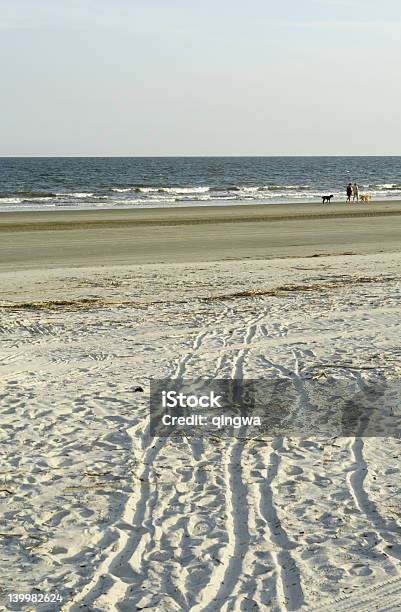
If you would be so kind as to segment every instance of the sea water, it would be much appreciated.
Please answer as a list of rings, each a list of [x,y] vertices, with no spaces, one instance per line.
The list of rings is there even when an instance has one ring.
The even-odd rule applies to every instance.
[[[167,207],[197,205],[260,204],[320,201],[322,195],[334,195],[333,201],[345,201],[345,188],[348,183],[358,181],[360,192],[369,194],[372,200],[401,199],[401,157],[183,157],[179,158],[143,157],[122,157],[60,158],[0,158],[0,211]]]

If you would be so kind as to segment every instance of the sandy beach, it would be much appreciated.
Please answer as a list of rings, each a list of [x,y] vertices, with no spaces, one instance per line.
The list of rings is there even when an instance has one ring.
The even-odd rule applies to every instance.
[[[304,610],[394,610],[400,601],[401,569],[400,467],[401,442],[398,438],[354,437],[268,437],[223,440],[185,438],[180,441],[149,436],[148,399],[150,378],[232,378],[290,379],[306,402],[306,381],[313,377],[358,389],[381,380],[397,383],[400,375],[401,201],[358,205],[234,206],[130,211],[5,213],[0,216],[0,406],[2,422],[0,460],[0,532],[1,550],[0,603],[6,610],[21,610],[21,604],[8,602],[9,593],[59,593],[63,603],[26,606],[26,610],[159,611]]]

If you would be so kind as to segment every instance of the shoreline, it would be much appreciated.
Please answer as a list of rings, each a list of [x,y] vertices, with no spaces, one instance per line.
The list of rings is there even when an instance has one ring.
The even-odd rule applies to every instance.
[[[125,212],[140,211],[179,210],[192,208],[197,209],[209,209],[255,207],[256,208],[276,207],[280,208],[291,206],[326,206],[330,207],[348,205],[344,197],[335,199],[330,203],[323,204],[321,196],[313,199],[255,199],[251,198],[237,199],[215,199],[205,200],[199,199],[177,200],[173,202],[153,201],[145,204],[132,201],[130,205],[119,205],[119,203],[98,204],[94,206],[88,206],[82,201],[71,202],[67,204],[56,204],[52,206],[36,207],[34,202],[32,207],[24,206],[11,208],[7,207],[2,208],[2,201],[0,197],[0,217],[7,214],[54,213],[63,213],[86,212],[90,213],[118,211]],[[351,200],[351,204],[357,204],[380,205],[396,203],[401,201],[401,195],[391,197],[372,197],[366,204],[361,200],[355,203]]]
[[[0,231],[4,231],[6,225],[8,230],[13,224],[21,227],[26,224],[33,226],[35,221],[41,223],[49,223],[55,227],[86,222],[110,223],[117,222],[145,224],[168,224],[173,222],[177,224],[226,221],[252,219],[265,220],[279,220],[289,218],[322,218],[338,216],[401,215],[401,200],[378,200],[365,203],[360,202],[356,203],[337,202],[330,204],[324,204],[320,202],[278,203],[249,203],[217,205],[205,204],[190,204],[183,206],[135,208],[74,209],[37,210],[0,211]],[[57,223],[53,216],[57,215]]]

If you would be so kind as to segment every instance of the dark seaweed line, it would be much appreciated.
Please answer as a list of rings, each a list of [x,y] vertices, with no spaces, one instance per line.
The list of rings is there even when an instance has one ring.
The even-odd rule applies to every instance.
[[[206,302],[223,301],[233,299],[263,297],[284,297],[288,293],[316,292],[334,289],[340,289],[349,286],[360,284],[394,282],[401,280],[396,277],[379,277],[363,277],[344,279],[337,282],[309,284],[301,285],[286,285],[271,289],[250,289],[245,291],[228,294],[219,295],[197,298],[201,302]],[[115,302],[106,300],[102,298],[79,298],[76,300],[59,300],[28,302],[12,302],[0,303],[0,310],[14,311],[15,310],[35,310],[33,311],[66,309],[77,310],[88,308],[107,308],[109,307],[120,308],[132,307],[143,308],[160,304],[187,304],[193,300],[170,300],[166,301],[158,300],[150,302],[139,302],[127,300]]]

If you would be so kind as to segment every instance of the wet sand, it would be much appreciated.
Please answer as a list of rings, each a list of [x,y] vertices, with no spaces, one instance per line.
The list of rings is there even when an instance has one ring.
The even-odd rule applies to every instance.
[[[401,230],[401,201],[362,204],[337,204],[329,205],[313,204],[250,206],[193,207],[161,209],[0,213],[0,269],[5,271],[47,267],[71,266],[193,262],[252,258],[257,259],[321,255],[325,254],[393,252],[399,249]]]

